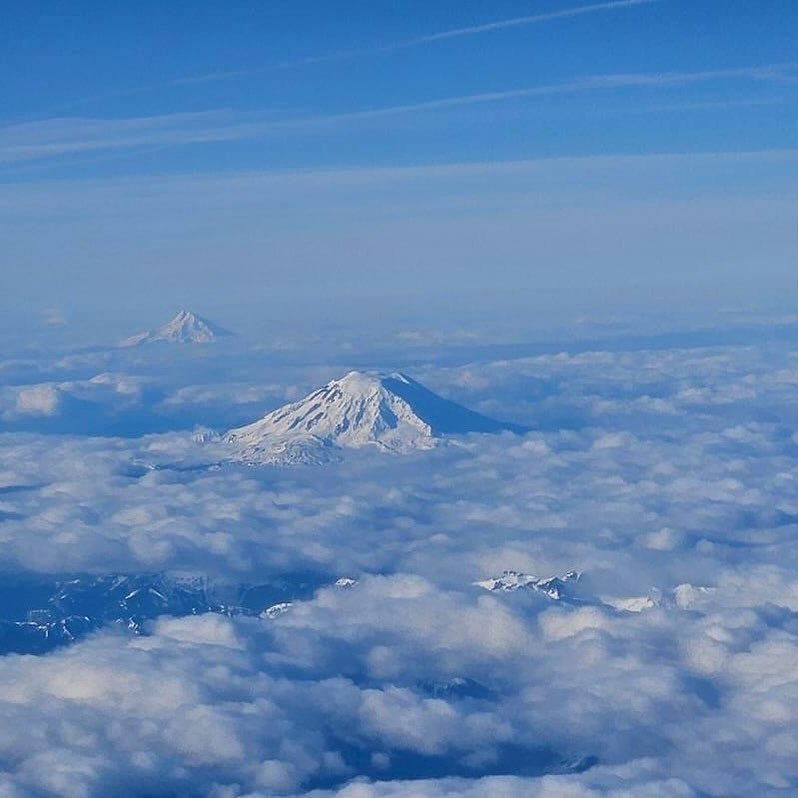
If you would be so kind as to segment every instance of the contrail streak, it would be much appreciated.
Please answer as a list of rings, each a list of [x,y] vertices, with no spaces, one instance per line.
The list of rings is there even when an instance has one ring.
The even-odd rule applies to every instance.
[[[377,55],[421,46],[443,40],[477,35],[505,29],[595,13],[655,3],[660,0],[609,0],[609,1],[573,7],[557,11],[500,20],[478,25],[449,29],[432,34],[384,44],[285,61],[258,68],[242,70],[229,70],[168,80],[153,84],[100,94],[75,100],[49,110],[65,110],[87,104],[117,97],[138,95],[162,88],[222,81],[309,65],[347,60],[372,55]]]

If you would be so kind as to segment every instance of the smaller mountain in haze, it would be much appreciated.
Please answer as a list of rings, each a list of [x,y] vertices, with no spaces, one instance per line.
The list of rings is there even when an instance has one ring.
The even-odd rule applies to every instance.
[[[445,436],[473,433],[495,433],[507,430],[523,433],[523,428],[491,419],[436,394],[404,374],[374,374],[352,371],[340,379],[334,380],[297,402],[283,406],[254,423],[228,432],[223,439],[238,448],[238,458],[251,463],[313,463],[328,460],[335,449],[371,446],[387,451],[401,452],[432,448]]]
[[[130,347],[159,342],[204,344],[213,342],[219,338],[232,336],[233,333],[190,311],[181,310],[173,319],[163,326],[153,331],[146,331],[133,336],[119,343],[119,347]]]

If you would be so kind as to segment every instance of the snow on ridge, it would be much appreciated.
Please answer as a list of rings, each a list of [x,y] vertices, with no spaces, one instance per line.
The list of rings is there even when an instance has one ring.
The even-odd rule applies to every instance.
[[[571,570],[562,575],[542,578],[531,574],[512,570],[505,570],[501,575],[474,582],[474,585],[490,592],[514,592],[527,590],[542,594],[555,601],[600,606],[621,612],[638,613],[657,608],[686,610],[698,604],[713,592],[714,588],[706,586],[695,586],[687,583],[681,584],[668,591],[653,588],[644,596],[621,596],[591,595],[579,584],[583,576],[582,572]]]
[[[581,579],[581,573],[576,571],[569,571],[561,576],[557,576],[542,578],[533,575],[511,570],[506,570],[499,576],[475,582],[475,585],[491,592],[496,591],[510,592],[523,589],[529,589],[546,595],[553,600],[559,600],[564,597],[572,595],[572,587]]]

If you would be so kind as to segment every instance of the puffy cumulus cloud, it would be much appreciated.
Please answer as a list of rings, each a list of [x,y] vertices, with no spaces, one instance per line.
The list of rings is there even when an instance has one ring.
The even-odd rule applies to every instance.
[[[455,778],[432,780],[381,782],[355,782],[333,791],[317,790],[304,794],[305,798],[512,798],[627,798],[698,798],[698,793],[682,780],[654,772],[650,762],[642,761],[626,767],[596,769],[585,776],[573,777],[559,776],[534,779],[509,776],[486,777],[470,780]]]
[[[297,366],[271,347],[251,346],[236,338],[207,347],[165,345],[139,348],[95,348],[70,351],[54,350],[45,346],[25,345],[18,357],[0,360],[0,429],[25,432],[134,437],[173,430],[191,430],[195,425],[223,429],[243,425],[284,403],[293,400],[346,371],[346,366]],[[339,362],[340,348],[326,339],[303,342],[313,348],[312,359],[301,351],[293,353],[299,363],[328,356],[331,362]],[[2,342],[10,353],[19,342],[4,337]],[[56,395],[59,401],[46,404],[43,397]]]
[[[431,370],[420,376],[433,387],[448,389],[456,398],[489,413],[505,416],[541,429],[570,428],[586,426],[609,427],[612,433],[657,429],[662,433],[684,430],[718,430],[738,424],[746,425],[754,421],[774,421],[798,382],[794,350],[781,346],[760,347],[751,345],[680,349],[565,352]]]
[[[5,495],[5,509],[14,515],[2,528],[6,559],[32,569],[198,569],[231,575],[308,569],[331,573],[404,570],[447,584],[484,577],[508,567],[545,575],[575,568],[589,572],[603,590],[630,593],[717,580],[718,568],[742,568],[751,561],[752,545],[760,562],[789,568],[796,561],[790,546],[798,511],[794,497],[796,446],[778,419],[789,417],[787,394],[774,420],[749,425],[753,438],[726,433],[739,427],[711,416],[700,424],[688,415],[679,434],[657,425],[627,429],[600,426],[464,439],[460,445],[400,458],[365,450],[327,468],[207,468],[224,453],[213,446],[197,446],[187,435],[169,434],[127,440],[60,437],[5,436],[0,441],[0,470],[17,474],[35,488]]]
[[[186,793],[209,795],[286,794],[312,783],[341,783],[363,770],[389,772],[397,766],[412,776],[414,768],[433,767],[445,770],[474,752],[482,755],[486,740],[497,746],[512,728],[481,704],[447,702],[412,687],[372,680],[368,685],[317,666],[309,668],[288,649],[281,653],[265,622],[198,617],[154,623],[151,635],[139,639],[108,633],[47,657],[6,657],[0,660],[0,696],[6,733],[0,735],[0,753],[6,785],[22,794],[105,795],[110,790],[126,795]],[[404,601],[386,592],[385,602]],[[372,752],[381,752],[372,766]],[[367,653],[356,647],[356,658]]]
[[[73,796],[190,794],[213,796],[569,795],[580,796],[782,794],[798,783],[793,743],[798,713],[798,679],[791,668],[798,651],[798,626],[791,611],[770,605],[739,612],[712,596],[699,611],[661,608],[638,614],[558,603],[530,593],[484,594],[477,589],[445,590],[415,575],[368,576],[351,589],[324,588],[273,620],[211,616],[160,619],[142,638],[111,630],[43,657],[0,657],[0,761],[8,794]]]
[[[136,437],[141,435],[202,426],[227,428],[243,424],[309,390],[312,384],[303,387],[244,383],[185,385],[174,384],[179,375],[142,376],[123,372],[101,372],[85,379],[0,387],[0,419],[7,429],[27,432]]]
[[[712,349],[566,354],[432,370],[417,375],[433,388],[488,413],[538,426],[528,435],[471,436],[452,446],[399,458],[362,450],[324,468],[214,467],[223,451],[177,432],[122,439],[10,433],[0,436],[0,547],[6,569],[47,572],[175,570],[206,573],[234,583],[351,575],[360,581],[350,589],[325,587],[271,620],[214,616],[160,619],[140,638],[111,628],[44,657],[0,657],[0,795],[198,794],[216,798],[283,795],[354,798],[388,796],[772,796],[798,791],[794,752],[798,725],[798,554],[794,545],[798,519],[794,387],[789,355],[777,348],[720,347]],[[556,601],[536,591],[489,592],[472,584],[509,568],[546,577],[573,568],[583,572],[576,601]],[[88,389],[134,398],[148,395],[147,379],[126,381],[115,370]],[[219,387],[168,393],[170,405],[234,401]],[[259,402],[291,387],[251,394]]]
[[[431,753],[440,744],[472,746],[487,770],[501,760],[502,745],[517,745],[530,752],[543,747],[571,760],[592,756],[610,759],[655,753],[668,742],[665,730],[647,728],[646,719],[652,716],[671,722],[685,713],[702,713],[701,700],[681,686],[678,665],[646,650],[657,633],[673,640],[670,621],[651,618],[652,630],[636,618],[605,615],[589,610],[590,621],[585,623],[585,610],[568,607],[546,608],[542,600],[530,602],[520,595],[487,599],[466,594],[438,595],[425,609],[382,601],[383,620],[365,618],[358,608],[340,612],[343,619],[336,624],[313,604],[295,607],[274,623],[281,658],[288,655],[293,666],[309,670],[327,662],[352,678],[371,682],[388,679],[403,689],[425,683],[448,685],[458,678],[467,680],[462,693],[484,697],[479,716],[454,718],[451,708],[439,709],[427,719],[402,707],[402,700],[385,694],[364,720],[406,742],[417,738]],[[613,717],[614,734],[601,737],[609,716]],[[357,588],[340,601],[344,603],[358,601]],[[470,626],[470,633],[460,638],[455,630]],[[558,627],[565,632],[552,638],[550,631]],[[585,689],[585,674],[590,673],[590,687]]]
[[[6,428],[30,431],[53,432],[98,433],[109,432],[124,433],[127,426],[135,424],[147,395],[147,379],[122,374],[100,373],[87,380],[0,387],[0,419]]]
[[[60,410],[62,391],[57,387],[50,385],[37,385],[19,390],[14,395],[13,408],[3,415],[34,416],[53,416]]]
[[[314,771],[341,767],[333,760],[326,767],[318,733],[301,729],[301,718],[291,718],[289,706],[281,708],[269,698],[274,680],[258,671],[252,656],[231,644],[236,633],[231,628],[222,633],[203,618],[167,622],[162,634],[156,627],[154,636],[131,641],[115,635],[101,637],[46,658],[5,657],[0,664],[5,735],[0,736],[0,750],[7,782],[26,794],[46,794],[72,796],[119,794],[130,795],[180,793],[204,783],[204,794],[212,794],[215,781],[236,785],[240,779],[252,787],[291,789]],[[265,764],[276,760],[281,766],[279,773]]]

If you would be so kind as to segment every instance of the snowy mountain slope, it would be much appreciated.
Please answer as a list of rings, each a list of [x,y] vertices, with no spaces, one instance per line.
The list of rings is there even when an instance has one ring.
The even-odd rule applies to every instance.
[[[442,436],[474,432],[493,433],[507,430],[522,432],[521,427],[496,421],[439,396],[404,374],[377,375],[353,371],[343,377],[332,381],[300,401],[277,409],[255,423],[228,432],[224,439],[238,449],[239,458],[251,462],[321,462],[329,458],[335,449],[372,445],[385,450],[400,452],[434,447]]]
[[[209,343],[221,337],[232,336],[231,332],[189,311],[181,310],[175,317],[166,324],[154,331],[146,331],[131,337],[120,342],[119,347],[132,347],[144,344],[161,342],[180,343]]]
[[[130,574],[111,573],[96,575],[75,575],[58,578],[43,576],[16,578],[6,576],[0,585],[0,656],[11,653],[42,654],[64,645],[70,644],[103,627],[112,626],[137,634],[146,633],[145,622],[166,615],[177,618],[212,613],[228,616],[275,617],[297,600],[309,598],[326,583],[315,576],[288,573],[260,583],[226,583],[200,574],[188,575],[158,573]],[[340,590],[356,585],[356,580],[342,576],[335,584]]]
[[[707,586],[694,586],[686,582],[666,591],[652,587],[646,595],[636,596],[613,596],[593,594],[584,588],[581,572],[571,570],[560,576],[542,578],[531,574],[512,570],[505,570],[501,575],[474,582],[475,586],[490,592],[511,593],[529,591],[544,595],[552,600],[585,605],[588,604],[626,613],[638,613],[658,608],[669,609],[688,609],[702,602],[715,589]]]
[[[501,576],[494,577],[473,583],[477,586],[489,591],[500,591],[509,592],[526,589],[541,593],[554,600],[559,600],[565,597],[571,597],[574,593],[574,588],[580,579],[581,575],[578,571],[570,571],[561,576],[542,578],[533,575],[507,569]]]

